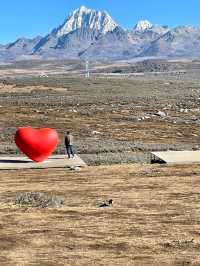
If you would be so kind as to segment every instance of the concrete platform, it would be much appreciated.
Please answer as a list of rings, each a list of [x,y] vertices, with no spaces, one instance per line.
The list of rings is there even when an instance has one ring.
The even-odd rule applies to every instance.
[[[76,156],[76,157],[72,159],[68,159],[66,155],[54,155],[50,157],[49,158],[49,159],[41,163],[36,163],[32,161],[26,157],[18,156],[1,156],[0,159],[0,170],[8,170],[27,169],[38,169],[55,168],[76,167],[83,167],[87,166],[83,160],[80,157]]]
[[[161,162],[169,164],[190,164],[199,163],[200,165],[200,152],[199,150],[197,151],[174,151],[156,152],[152,152],[153,162],[155,159],[155,161],[159,160]]]

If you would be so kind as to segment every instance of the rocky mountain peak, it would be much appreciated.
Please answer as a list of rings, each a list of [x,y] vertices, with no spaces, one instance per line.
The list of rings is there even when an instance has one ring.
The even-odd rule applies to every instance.
[[[134,30],[137,31],[143,32],[148,29],[152,28],[153,24],[147,20],[139,20],[141,21],[137,21],[139,22],[135,25]]]
[[[91,9],[89,9],[84,6],[82,6],[78,9],[77,9],[71,13],[62,25],[55,30],[54,31],[54,35],[55,33],[57,37],[60,37],[74,31],[78,29],[82,29],[89,30],[97,31],[100,33],[105,34],[110,31],[113,31],[117,25],[115,22],[106,11],[99,11]]]

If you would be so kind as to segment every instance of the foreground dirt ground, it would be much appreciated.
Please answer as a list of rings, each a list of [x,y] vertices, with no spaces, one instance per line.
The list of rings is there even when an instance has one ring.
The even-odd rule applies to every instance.
[[[176,266],[195,265],[200,265],[200,194],[199,190],[200,182],[200,165],[171,166],[159,165],[144,165],[140,164],[130,165],[122,165],[91,167],[85,168],[78,172],[63,169],[39,170],[0,171],[0,265],[78,265],[106,265],[110,266],[123,265],[172,265]],[[43,192],[65,197],[64,207],[59,208],[34,208],[15,205],[14,198],[21,193],[30,191]],[[99,201],[113,199],[113,206],[105,208],[98,208]]]

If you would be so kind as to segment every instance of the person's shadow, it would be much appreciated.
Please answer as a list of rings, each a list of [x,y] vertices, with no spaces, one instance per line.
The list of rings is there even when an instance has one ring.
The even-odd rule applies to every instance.
[[[13,164],[22,163],[31,163],[31,161],[25,160],[18,160],[12,159],[14,160],[10,159],[2,159],[1,161],[0,159],[0,164],[3,163],[15,163]]]

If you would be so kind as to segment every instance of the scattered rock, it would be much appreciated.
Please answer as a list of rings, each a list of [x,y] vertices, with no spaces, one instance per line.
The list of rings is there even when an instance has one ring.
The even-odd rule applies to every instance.
[[[136,119],[139,121],[142,121],[146,120],[151,119],[151,116],[150,115],[146,115],[144,116]]]
[[[188,113],[190,111],[188,109],[184,109],[182,108],[181,107],[180,112],[184,113]]]
[[[69,112],[72,113],[77,113],[79,112],[75,109],[70,109]]]
[[[161,117],[166,117],[167,116],[165,112],[161,111],[159,111],[156,113],[153,114]]]
[[[192,122],[193,121],[197,121],[198,119],[195,115],[191,117]]]
[[[191,134],[192,136],[197,137],[199,136],[196,134]]]
[[[99,206],[100,208],[105,207],[110,207],[112,205],[113,201],[111,198],[109,201],[105,201],[99,204]]]
[[[98,131],[92,131],[92,133],[93,135],[100,134],[102,133]]]
[[[77,166],[72,166],[71,165],[70,170],[75,171],[81,171],[81,168]]]

